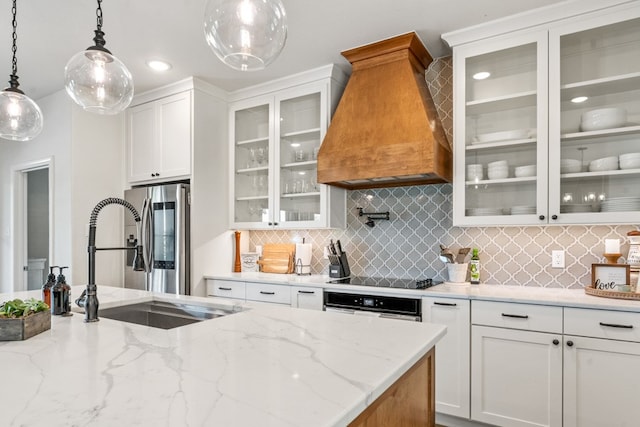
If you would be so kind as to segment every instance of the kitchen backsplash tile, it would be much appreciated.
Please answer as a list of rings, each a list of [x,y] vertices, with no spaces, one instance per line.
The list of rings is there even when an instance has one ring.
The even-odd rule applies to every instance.
[[[628,251],[626,232],[639,229],[639,225],[591,225],[557,226],[452,227],[452,186],[448,184],[352,191],[348,193],[347,229],[341,230],[250,231],[250,248],[266,243],[283,243],[302,238],[313,245],[312,272],[317,274],[328,273],[328,261],[323,258],[323,247],[331,240],[340,239],[344,250],[348,254],[352,275],[382,276],[414,279],[431,277],[440,280],[446,279],[446,267],[439,259],[439,243],[456,250],[461,247],[478,247],[481,260],[481,282],[486,283],[512,285],[574,288],[586,286],[590,283],[591,264],[604,261],[602,256],[605,238],[621,238],[623,255]],[[376,220],[374,228],[366,226],[362,217],[358,217],[357,207],[363,207],[367,211],[390,211],[390,221]],[[555,249],[565,249],[565,269],[551,269],[551,251]]]

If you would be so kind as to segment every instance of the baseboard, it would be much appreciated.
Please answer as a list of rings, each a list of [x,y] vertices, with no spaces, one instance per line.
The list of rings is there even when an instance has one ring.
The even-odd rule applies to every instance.
[[[439,413],[436,413],[436,425],[443,427],[491,427],[492,425],[470,420],[452,416]]]

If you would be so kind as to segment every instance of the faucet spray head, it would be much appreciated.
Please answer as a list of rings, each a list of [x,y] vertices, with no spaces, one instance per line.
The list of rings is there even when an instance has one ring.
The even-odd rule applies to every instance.
[[[143,253],[143,249],[142,245],[137,245],[133,261],[133,267],[134,271],[145,271],[145,262]]]

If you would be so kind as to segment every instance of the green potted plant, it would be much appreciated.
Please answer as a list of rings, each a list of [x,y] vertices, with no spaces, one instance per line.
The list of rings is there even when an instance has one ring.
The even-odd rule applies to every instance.
[[[51,314],[48,305],[42,301],[34,298],[24,300],[16,299],[4,302],[0,306],[0,341],[6,341],[25,340],[46,330],[49,330],[51,326]]]

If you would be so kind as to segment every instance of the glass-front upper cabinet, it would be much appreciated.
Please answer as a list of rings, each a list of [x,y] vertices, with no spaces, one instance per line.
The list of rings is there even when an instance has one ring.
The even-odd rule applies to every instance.
[[[549,122],[550,150],[549,155],[550,177],[549,195],[550,211],[556,213],[560,223],[637,223],[640,212],[640,13],[637,7],[621,13],[579,20],[550,31],[550,115]]]
[[[547,132],[547,32],[540,32],[506,37],[462,46],[454,50],[454,118],[455,122],[454,193],[454,225],[511,224],[546,222],[547,202]]]
[[[234,195],[232,202],[232,211],[234,222],[257,225],[270,222],[268,212],[271,207],[270,188],[270,183],[272,176],[270,165],[270,149],[272,137],[271,127],[273,112],[273,101],[268,99],[264,100],[259,99],[243,104],[236,105],[232,111],[232,120],[231,127],[233,131],[232,166],[234,172],[232,176],[232,191]]]
[[[332,85],[333,79],[326,78],[308,83],[295,85],[263,95],[254,96],[231,104],[230,115],[232,172],[231,177],[231,228],[256,229],[280,228],[287,229],[342,227],[346,226],[346,191],[341,189],[317,183],[317,155],[328,126],[330,114],[334,110],[342,90],[343,85]]]

